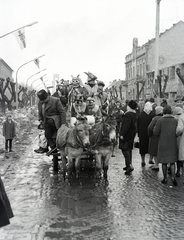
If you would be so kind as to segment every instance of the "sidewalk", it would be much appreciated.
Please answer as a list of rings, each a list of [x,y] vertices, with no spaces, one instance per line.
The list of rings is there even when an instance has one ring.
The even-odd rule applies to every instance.
[[[13,140],[13,150],[14,152],[9,153],[5,153],[5,141],[4,136],[0,135],[0,176],[4,176],[6,172],[10,166],[12,162],[13,162],[20,158],[22,154],[25,149],[26,144],[27,148],[31,142],[32,138],[31,139],[29,135],[33,135],[33,139],[34,137],[35,139],[38,134],[37,127],[38,125],[37,116],[32,116],[32,118],[30,118],[30,116],[25,115],[28,114],[27,110],[23,109],[22,112],[16,113],[18,112],[12,112],[13,119],[16,123],[17,127],[16,125],[17,138]],[[4,121],[5,120],[5,116],[0,118],[0,132],[2,133],[3,120]]]

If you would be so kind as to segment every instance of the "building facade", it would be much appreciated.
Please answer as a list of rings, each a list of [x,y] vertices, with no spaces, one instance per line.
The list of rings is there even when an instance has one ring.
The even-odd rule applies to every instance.
[[[13,71],[9,65],[2,59],[0,57],[0,78],[6,79],[9,78],[12,80],[12,75]]]
[[[160,34],[159,39],[159,75],[155,77],[155,39],[150,40],[139,48],[138,44],[138,40],[135,38],[133,41],[133,48],[132,52],[125,57],[126,79],[128,83],[127,90],[127,98],[140,100],[141,99],[145,99],[151,97],[157,98],[158,97],[171,99],[169,100],[174,101],[176,94],[184,95],[184,85],[178,75],[176,70],[179,69],[180,71],[180,75],[183,76],[184,74],[184,57],[182,53],[182,49],[184,48],[184,21],[179,21],[178,23],[173,25],[171,28]]]

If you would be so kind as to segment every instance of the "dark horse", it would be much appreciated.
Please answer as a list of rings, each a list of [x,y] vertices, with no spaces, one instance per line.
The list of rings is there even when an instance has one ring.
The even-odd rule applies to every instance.
[[[99,179],[101,174],[101,170],[103,169],[103,176],[107,185],[108,181],[107,178],[107,174],[109,163],[109,162],[112,152],[114,143],[116,140],[116,122],[110,117],[108,117],[105,121],[98,123],[94,126],[92,128],[90,131],[90,144],[92,149],[96,150],[95,158],[96,160],[96,178]]]

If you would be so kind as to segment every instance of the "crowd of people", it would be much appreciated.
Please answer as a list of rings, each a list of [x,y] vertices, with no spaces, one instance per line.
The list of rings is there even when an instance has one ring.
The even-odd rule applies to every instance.
[[[56,92],[52,95],[43,88],[37,94],[39,100],[38,105],[38,115],[40,123],[39,126],[40,131],[39,138],[39,148],[34,151],[40,153],[57,152],[56,143],[56,139],[57,131],[61,125],[71,125],[67,121],[67,112],[70,113],[70,117],[78,119],[82,116],[93,116],[94,121],[93,124],[103,121],[109,115],[116,120],[116,132],[117,144],[123,155],[125,160],[125,166],[123,169],[126,174],[130,174],[134,169],[133,165],[132,152],[135,142],[135,136],[138,136],[140,160],[141,166],[145,168],[146,162],[146,155],[149,154],[149,162],[153,171],[159,171],[159,164],[162,165],[163,178],[161,183],[166,184],[168,180],[168,175],[171,175],[171,179],[174,186],[178,185],[177,184],[176,178],[181,176],[183,172],[184,152],[183,143],[184,145],[184,111],[183,104],[184,100],[181,96],[177,96],[175,102],[175,106],[170,106],[165,98],[159,105],[155,103],[154,98],[147,99],[141,107],[136,100],[127,100],[123,103],[121,99],[115,98],[109,99],[107,94],[104,90],[105,85],[103,81],[97,79],[95,75],[86,71],[87,79],[87,83],[83,84],[78,74],[77,78],[72,76],[72,83],[69,89],[65,88],[62,83],[57,85]],[[0,220],[0,227],[9,224],[9,220],[13,214],[2,180],[0,178],[0,216],[4,216]],[[15,124],[10,115],[8,114],[6,120],[3,124],[3,135],[5,138],[5,152],[12,152],[12,141],[15,136]],[[113,151],[111,156],[115,156]]]
[[[100,122],[109,115],[113,116],[116,120],[116,135],[119,146],[125,159],[125,174],[130,174],[134,169],[132,162],[132,152],[134,145],[136,133],[139,140],[139,150],[142,168],[146,165],[146,155],[149,154],[149,162],[153,171],[159,171],[159,163],[162,164],[163,179],[161,183],[167,183],[167,179],[168,173],[171,174],[173,185],[177,185],[176,177],[180,177],[184,159],[184,153],[182,149],[182,143],[183,139],[182,134],[184,126],[183,101],[182,97],[177,96],[175,102],[175,106],[169,106],[165,98],[158,106],[155,102],[154,98],[146,99],[141,109],[137,101],[133,100],[126,100],[123,105],[122,100],[115,98],[109,100],[107,94],[104,90],[105,85],[103,81],[97,79],[95,75],[89,72],[85,72],[87,76],[87,83],[82,84],[79,74],[76,78],[72,76],[72,83],[68,91],[63,91],[63,87],[58,83],[56,91],[52,96],[45,90],[40,90],[37,94],[39,101],[38,107],[39,113],[39,121],[44,125],[45,137],[47,143],[43,149],[42,140],[39,148],[34,151],[40,153],[44,153],[51,149],[51,151],[57,151],[55,141],[58,128],[63,124],[67,124],[66,115],[67,110],[70,114],[71,118],[76,118],[89,115],[94,117],[94,123]],[[116,156],[113,151],[112,156]]]
[[[134,140],[136,133],[137,133],[139,140],[139,152],[141,161],[141,165],[143,168],[146,164],[145,157],[147,153],[149,156],[149,164],[152,164],[151,170],[155,171],[159,171],[159,164],[163,165],[162,166],[163,179],[161,183],[166,184],[168,180],[168,175],[171,175],[171,179],[174,186],[178,185],[177,184],[176,177],[180,177],[182,172],[183,166],[184,157],[183,142],[184,120],[183,99],[181,96],[177,96],[175,102],[175,106],[170,106],[164,98],[163,102],[159,105],[155,104],[154,99],[146,100],[143,109],[136,115],[136,111],[137,106],[135,101],[130,101],[128,104],[129,109],[125,113],[121,124],[120,135],[120,142],[119,147],[122,151],[125,158],[125,166],[124,170],[126,170],[125,174],[128,174],[134,170],[132,163],[132,152]]]

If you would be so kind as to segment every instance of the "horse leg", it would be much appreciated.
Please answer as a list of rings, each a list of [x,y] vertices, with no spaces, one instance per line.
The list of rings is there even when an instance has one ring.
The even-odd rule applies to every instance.
[[[71,181],[73,168],[73,158],[71,157],[70,159],[68,156],[68,177],[69,185],[71,185]]]
[[[96,157],[96,163],[95,172],[96,180],[100,180],[99,179],[101,176],[102,165],[101,164],[101,156],[102,158],[101,154],[96,154],[95,159]]]
[[[113,145],[111,157],[115,157],[115,150],[116,144],[114,142]]]
[[[103,159],[103,174],[106,186],[108,183],[108,175],[107,175],[109,164],[110,154],[107,154]]]
[[[76,178],[78,181],[79,179],[79,184],[81,185],[82,184],[80,180],[80,156],[78,157],[76,157],[75,162]]]
[[[66,179],[66,156],[62,155],[61,154],[62,163],[63,173],[63,178],[65,182]]]

